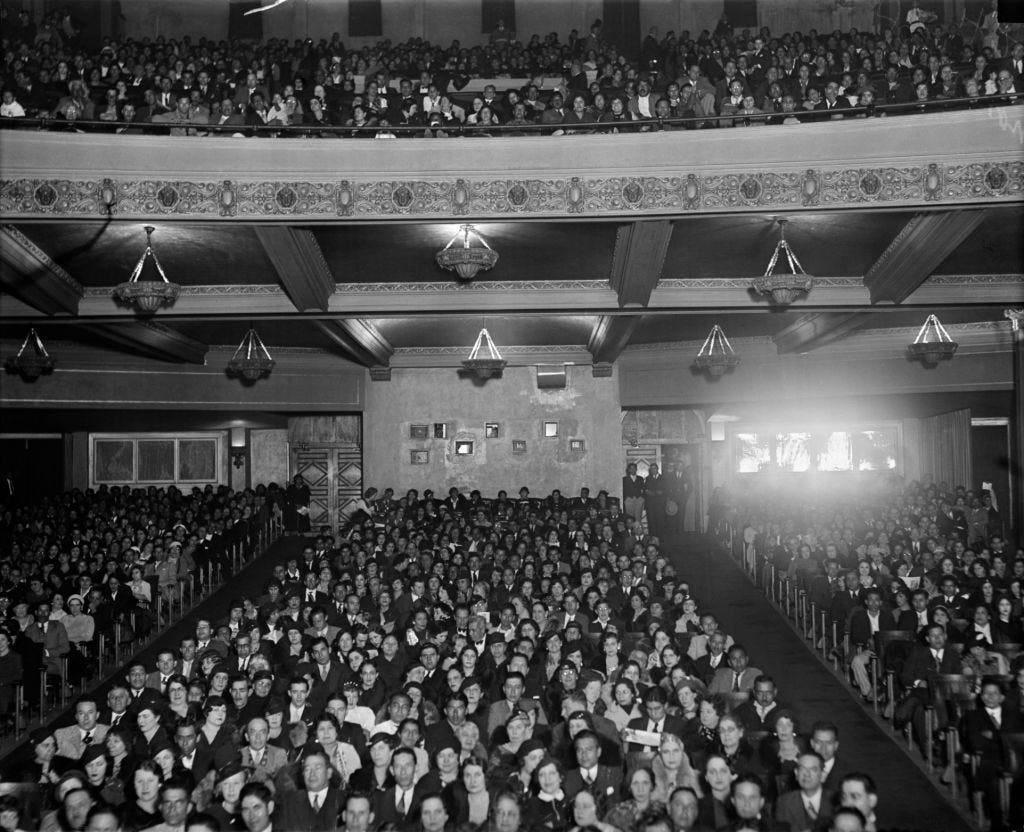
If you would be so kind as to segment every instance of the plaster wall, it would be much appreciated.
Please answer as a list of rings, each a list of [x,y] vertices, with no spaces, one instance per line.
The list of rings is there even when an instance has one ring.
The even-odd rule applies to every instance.
[[[503,377],[479,386],[450,369],[393,370],[391,382],[369,383],[364,421],[364,484],[379,487],[430,489],[442,496],[452,485],[467,491],[478,488],[485,496],[493,496],[502,488],[514,494],[524,484],[535,494],[545,494],[556,488],[573,495],[583,486],[619,494],[624,458],[621,437],[617,378],[593,378],[590,366],[567,366],[567,386],[561,390],[538,390],[534,367],[507,367]],[[411,440],[410,426],[428,425],[430,439]],[[543,422],[558,421],[558,437],[544,438]],[[427,464],[411,464],[412,451],[428,451]],[[473,442],[473,455],[456,455],[457,443]],[[499,423],[499,438],[485,438],[485,424]],[[433,439],[435,422],[446,424],[447,439]],[[526,441],[526,454],[513,454],[513,439]],[[585,451],[570,450],[570,439],[584,440]]]
[[[254,429],[249,432],[250,451],[251,481],[253,485],[275,482],[283,487],[287,484],[289,476],[289,446],[287,429]]]

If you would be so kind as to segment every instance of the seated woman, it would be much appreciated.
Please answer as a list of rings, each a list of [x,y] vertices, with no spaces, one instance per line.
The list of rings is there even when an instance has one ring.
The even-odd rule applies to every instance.
[[[696,771],[691,767],[691,763],[681,739],[673,733],[664,732],[662,736],[658,754],[654,758],[651,766],[654,778],[654,789],[651,798],[666,805],[676,787],[685,786],[693,789],[699,796],[702,792]]]
[[[695,677],[688,676],[678,681],[675,686],[678,707],[670,708],[670,712],[682,719],[684,724],[684,729],[679,733],[684,743],[695,748],[701,748],[703,744],[700,740],[700,707],[707,690],[702,682]]]
[[[632,770],[623,783],[623,788],[627,795],[626,799],[614,806],[604,818],[607,824],[624,832],[636,832],[638,819],[647,811],[664,811],[664,802],[654,798],[655,778],[651,769],[640,767]]]
[[[719,742],[716,750],[728,761],[731,770],[738,775],[743,774],[755,774],[760,776],[764,774],[763,767],[754,747],[744,738],[745,730],[741,721],[731,713],[720,718],[718,728]]]
[[[456,783],[459,778],[460,762],[458,749],[446,742],[435,749],[431,759],[432,767],[421,779],[417,784],[424,794],[439,793]]]
[[[485,758],[471,757],[461,763],[457,779],[447,787],[447,795],[455,810],[453,819],[456,824],[468,823],[477,828],[481,827],[491,814],[491,799],[488,791],[486,778],[487,764]]]
[[[761,742],[758,750],[762,766],[767,776],[772,778],[779,794],[788,788],[797,765],[798,757],[809,749],[808,739],[799,733],[795,714],[789,709],[784,708],[776,712],[773,732]]]
[[[158,809],[159,791],[163,778],[159,765],[148,759],[144,759],[136,767],[127,789],[127,799],[123,813],[124,827],[128,829],[146,829],[162,822],[162,817]]]
[[[604,716],[612,721],[620,731],[627,727],[630,720],[638,718],[642,715],[638,703],[638,695],[636,687],[633,682],[621,677],[611,688],[610,694],[605,701],[607,706]]]
[[[738,775],[732,772],[727,759],[719,754],[711,754],[704,762],[704,778],[707,788],[698,803],[699,809],[697,825],[703,828],[716,829],[728,829],[736,818],[736,814],[731,798],[731,785]]]
[[[563,828],[569,820],[568,805],[563,787],[565,776],[565,771],[561,763],[552,757],[545,757],[538,765],[533,774],[532,794],[526,802],[524,814],[524,819],[528,825],[548,826],[554,829]]]

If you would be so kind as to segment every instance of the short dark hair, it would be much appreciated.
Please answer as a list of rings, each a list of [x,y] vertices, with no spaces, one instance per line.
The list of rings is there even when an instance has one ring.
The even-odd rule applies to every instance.
[[[239,798],[239,802],[246,797],[250,796],[254,796],[261,800],[265,804],[273,801],[274,797],[273,793],[267,785],[259,781],[250,781],[243,786],[240,792]]]

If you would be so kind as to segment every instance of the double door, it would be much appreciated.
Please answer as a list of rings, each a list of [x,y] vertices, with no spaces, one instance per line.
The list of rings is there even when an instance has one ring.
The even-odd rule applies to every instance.
[[[329,527],[331,534],[337,535],[338,527],[349,515],[356,500],[362,492],[362,455],[360,446],[353,444],[315,446],[293,446],[291,450],[291,473],[302,475],[310,491],[309,517],[312,531],[319,532],[322,527]]]

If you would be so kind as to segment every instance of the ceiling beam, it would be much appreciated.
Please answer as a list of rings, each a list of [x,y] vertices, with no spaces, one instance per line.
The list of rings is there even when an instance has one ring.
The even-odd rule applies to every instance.
[[[985,218],[988,212],[984,209],[918,213],[909,220],[864,276],[864,284],[869,290],[871,303],[887,302],[902,303],[920,286],[945,259],[957,249]]]
[[[320,320],[314,321],[315,325],[349,358],[366,367],[387,367],[395,350],[373,325],[359,319],[343,319],[331,321]]]
[[[841,339],[859,327],[864,321],[857,312],[811,312],[803,315],[790,325],[773,337],[779,354],[804,353]]]
[[[613,363],[627,345],[641,319],[641,315],[628,315],[614,316],[604,315],[599,318],[590,336],[587,347],[592,356],[595,363]]]
[[[253,230],[276,271],[282,286],[298,311],[326,311],[336,284],[334,277],[312,232],[283,226],[255,226]]]
[[[646,307],[652,292],[659,282],[673,230],[673,223],[667,220],[639,221],[618,228],[609,283],[617,295],[619,307],[635,306]]]
[[[204,364],[207,352],[207,345],[158,322],[137,320],[133,322],[89,325],[87,330],[111,342],[127,347],[136,352],[141,352],[162,360],[180,363]]]
[[[3,224],[0,228],[0,287],[41,312],[49,315],[76,314],[84,292],[83,287],[70,274],[54,261],[27,236],[13,226]]]

